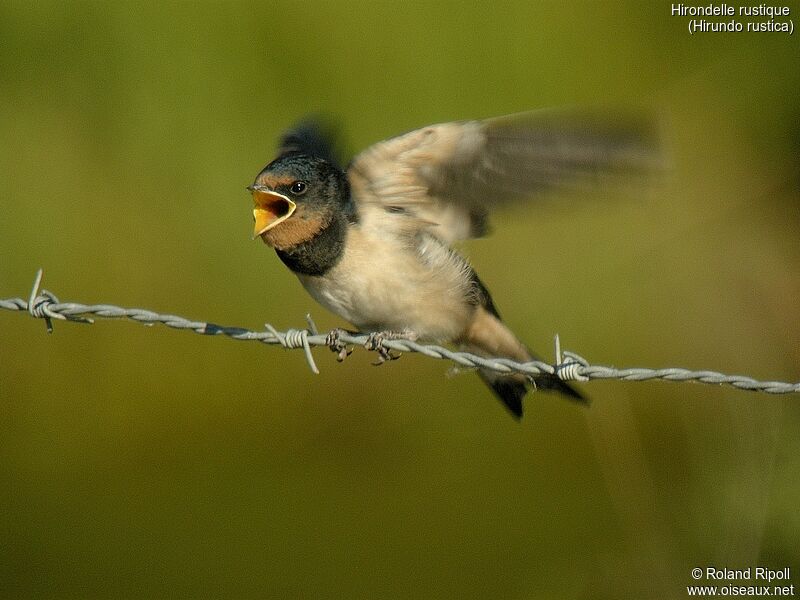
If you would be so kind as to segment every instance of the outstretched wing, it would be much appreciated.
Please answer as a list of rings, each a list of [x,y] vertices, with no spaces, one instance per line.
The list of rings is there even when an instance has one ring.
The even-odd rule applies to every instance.
[[[429,227],[431,232],[447,242],[486,234],[488,213],[507,203],[535,197],[551,190],[576,187],[601,180],[604,176],[650,170],[657,161],[657,135],[653,124],[647,120],[551,111],[538,111],[480,121],[453,122],[429,126],[373,145],[357,156],[347,171],[358,208],[377,209],[403,217],[407,229]]]

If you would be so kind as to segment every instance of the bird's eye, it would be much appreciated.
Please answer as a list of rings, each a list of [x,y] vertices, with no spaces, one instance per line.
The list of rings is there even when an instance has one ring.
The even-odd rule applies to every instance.
[[[306,192],[307,188],[307,184],[302,181],[296,181],[291,185],[290,190],[294,195],[300,195]]]

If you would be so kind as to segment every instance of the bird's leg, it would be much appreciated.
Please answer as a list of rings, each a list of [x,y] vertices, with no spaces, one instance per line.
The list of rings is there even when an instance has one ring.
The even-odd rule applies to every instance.
[[[340,328],[335,328],[327,336],[326,343],[331,351],[337,354],[337,361],[342,362],[353,352],[353,348],[348,346],[339,339],[342,334],[351,334],[348,331]]]
[[[406,330],[404,331],[387,331],[373,332],[369,334],[364,346],[368,351],[376,351],[378,355],[377,360],[371,364],[378,366],[388,361],[400,359],[401,352],[393,353],[382,345],[385,340],[406,340],[415,341],[418,337],[416,333]]]

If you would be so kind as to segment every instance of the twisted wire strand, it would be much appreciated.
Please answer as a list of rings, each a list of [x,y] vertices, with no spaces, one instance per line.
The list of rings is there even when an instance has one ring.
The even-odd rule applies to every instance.
[[[506,374],[516,372],[532,376],[554,374],[564,380],[588,381],[595,379],[613,379],[627,381],[663,380],[677,382],[691,381],[708,384],[726,385],[741,389],[757,391],[773,394],[800,393],[800,383],[761,381],[746,376],[730,375],[708,370],[695,371],[683,368],[628,368],[624,369],[590,364],[586,359],[572,352],[561,352],[559,339],[556,335],[556,365],[551,365],[542,361],[518,362],[504,358],[484,358],[468,352],[455,351],[436,345],[419,343],[403,339],[381,339],[376,347],[373,335],[336,330],[327,334],[319,334],[311,318],[307,316],[308,328],[279,331],[267,323],[263,332],[199,321],[194,321],[177,315],[163,314],[140,308],[126,308],[108,304],[89,305],[70,302],[63,303],[51,292],[39,289],[43,272],[39,269],[28,301],[21,298],[0,299],[0,308],[11,311],[28,312],[31,317],[45,319],[48,332],[53,332],[52,319],[71,321],[90,324],[94,322],[89,316],[112,319],[126,318],[146,325],[161,324],[167,327],[185,330],[204,335],[222,335],[240,341],[257,341],[265,344],[280,345],[287,349],[303,348],[307,362],[314,373],[319,373],[310,346],[332,346],[332,338],[341,344],[360,346],[375,350],[386,349],[401,352],[416,352],[432,358],[449,360],[462,367],[486,369]]]

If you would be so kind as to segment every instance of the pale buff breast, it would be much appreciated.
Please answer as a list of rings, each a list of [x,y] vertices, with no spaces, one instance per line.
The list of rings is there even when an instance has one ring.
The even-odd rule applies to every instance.
[[[466,328],[474,312],[474,306],[469,300],[471,292],[469,268],[463,260],[434,238],[419,237],[414,244],[403,244],[363,232],[360,228],[353,228],[349,233],[345,252],[340,262],[323,277],[299,276],[300,281],[315,300],[363,331],[408,330],[418,334],[420,338],[444,342],[458,338]]]

